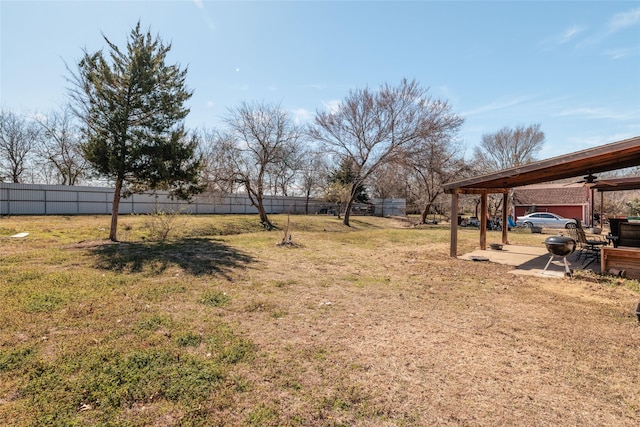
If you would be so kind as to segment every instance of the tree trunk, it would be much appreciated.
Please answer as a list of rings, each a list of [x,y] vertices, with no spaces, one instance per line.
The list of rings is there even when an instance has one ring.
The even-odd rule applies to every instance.
[[[427,220],[427,216],[429,212],[431,207],[431,203],[428,203],[424,209],[421,214],[421,224],[425,224]]]
[[[262,202],[262,200],[260,200],[257,205],[257,210],[258,208],[261,223],[265,229],[270,230],[274,229],[275,228],[268,218]]]
[[[265,229],[270,230],[274,228],[273,224],[270,221],[264,208],[262,195],[255,194],[255,199],[251,197],[251,193],[249,193],[251,202],[258,210],[261,224]]]
[[[362,182],[357,180],[352,183],[348,200],[345,208],[343,224],[350,227],[349,219],[350,220],[351,209],[356,197],[358,188]]]
[[[265,229],[270,230],[275,228],[268,218],[265,210],[263,205],[263,201],[262,190],[254,191],[249,183],[245,182],[244,186],[252,206],[256,207],[258,211],[261,223]]]
[[[311,192],[307,191],[305,196],[305,214],[309,215],[309,207],[310,193]]]
[[[350,197],[345,207],[343,223],[346,226],[350,226],[349,222],[350,218],[351,208],[354,201],[354,197]]]
[[[119,178],[116,181],[116,182],[113,200],[112,205],[112,212],[109,239],[114,242],[117,242],[117,227],[119,207],[121,196],[121,192],[123,184],[123,179]]]

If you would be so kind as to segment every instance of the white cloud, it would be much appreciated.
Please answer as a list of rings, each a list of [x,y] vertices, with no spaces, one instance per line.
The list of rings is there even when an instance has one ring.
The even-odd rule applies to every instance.
[[[306,85],[301,85],[297,88],[306,89],[323,90],[327,88],[328,86],[325,84],[304,84]]]
[[[579,34],[584,31],[584,28],[577,26],[572,26],[564,31],[564,33],[559,37],[558,42],[558,43],[563,44],[567,43],[572,40]]]
[[[476,115],[484,113],[491,112],[508,108],[525,103],[531,99],[530,97],[522,96],[516,98],[498,101],[493,102],[479,107],[473,110],[467,111],[462,113],[463,116],[467,116]]]
[[[609,31],[614,32],[622,30],[626,28],[640,23],[640,8],[636,8],[631,10],[627,12],[617,14],[609,21],[608,26]]]
[[[309,110],[302,108],[298,108],[300,109],[296,109],[292,110],[293,119],[296,124],[303,124],[311,122],[313,120],[315,113]]]
[[[577,108],[569,109],[559,112],[556,116],[560,117],[575,116],[581,117],[585,119],[591,119],[626,120],[632,118],[627,114],[620,113],[610,110],[602,108],[596,108],[581,107]]]
[[[640,24],[640,8],[632,9],[627,12],[617,14],[613,16],[602,30],[579,43],[576,47],[580,48],[600,43],[615,33],[630,27]]]
[[[193,0],[194,3],[196,7],[202,11],[200,14],[209,28],[210,29],[214,31],[216,29],[215,25],[211,19],[208,15],[205,9],[204,0]]]
[[[634,136],[630,134],[620,133],[617,134],[611,134],[600,136],[596,136],[580,137],[574,136],[569,138],[569,143],[579,146],[582,148],[586,148],[599,146],[626,139]]]
[[[625,48],[611,49],[605,52],[604,54],[612,59],[619,59],[631,56],[634,56],[640,53],[640,47],[634,48]]]
[[[541,49],[546,50],[551,50],[557,47],[568,43],[576,39],[577,36],[585,31],[585,28],[577,25],[574,25],[564,30],[561,34],[556,34],[547,38],[540,43]]]
[[[327,109],[328,109],[330,113],[336,113],[338,110],[341,103],[341,101],[339,100],[331,100],[329,101],[322,101],[323,106]]]

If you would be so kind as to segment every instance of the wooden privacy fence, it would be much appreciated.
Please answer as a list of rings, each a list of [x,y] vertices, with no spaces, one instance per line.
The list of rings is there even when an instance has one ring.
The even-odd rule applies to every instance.
[[[111,214],[113,195],[113,188],[32,184],[0,183],[0,215],[92,215]],[[245,194],[219,196],[208,193],[199,194],[189,202],[170,198],[167,192],[158,192],[154,193],[134,194],[121,200],[119,214],[145,214],[159,212],[175,212],[195,214],[256,214],[257,210]],[[326,214],[335,211],[335,205],[324,200],[299,197],[265,196],[264,207],[268,214],[290,213],[295,214]],[[404,215],[406,204],[404,199],[374,199],[371,204],[355,204],[353,214],[370,214],[382,216]]]

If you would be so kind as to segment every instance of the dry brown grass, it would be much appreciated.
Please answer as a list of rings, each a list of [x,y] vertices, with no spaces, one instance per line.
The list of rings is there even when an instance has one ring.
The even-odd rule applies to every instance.
[[[572,280],[514,276],[506,266],[450,259],[447,225],[414,227],[402,220],[357,217],[351,229],[343,228],[336,218],[291,216],[290,232],[295,246],[278,247],[283,233],[255,231],[221,236],[210,232],[158,246],[140,239],[145,230],[134,216],[120,221],[131,225],[128,244],[108,245],[102,240],[108,218],[0,218],[0,235],[35,230],[22,242],[1,237],[0,262],[5,266],[30,266],[46,270],[75,269],[94,285],[48,312],[30,312],[7,292],[1,337],[2,348],[30,343],[43,359],[56,360],[72,345],[88,348],[135,345],[124,327],[118,334],[123,343],[114,343],[113,330],[153,315],[168,320],[144,341],[146,346],[165,348],[170,337],[190,331],[207,338],[223,325],[254,345],[253,356],[228,365],[225,379],[198,408],[199,419],[181,405],[160,400],[140,402],[123,409],[111,423],[126,425],[229,425],[304,426],[527,425],[635,426],[640,420],[640,329],[632,308],[640,299],[635,282],[619,279],[611,280],[583,274]],[[8,418],[27,408],[20,397],[21,375],[0,372],[0,419],[4,424],[29,425],[29,415],[12,422]],[[220,229],[228,217],[193,217],[189,222],[191,230]],[[201,295],[214,289],[229,300],[222,305],[202,308]],[[461,251],[476,247],[477,231],[461,230]],[[540,236],[512,234],[511,243],[539,243]],[[183,350],[204,359],[208,349],[203,344]],[[101,420],[87,409],[79,420]],[[65,284],[58,284],[57,295],[66,301]],[[99,280],[100,274],[112,278],[109,287]],[[275,217],[276,223],[285,225],[287,218]]]

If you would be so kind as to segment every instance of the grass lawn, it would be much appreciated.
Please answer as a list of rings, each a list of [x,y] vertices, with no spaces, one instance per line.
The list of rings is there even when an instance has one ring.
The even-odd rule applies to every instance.
[[[573,280],[511,275],[509,266],[450,259],[448,225],[413,226],[408,220],[355,216],[349,229],[330,216],[272,216],[274,223],[290,232],[293,244],[280,246],[284,231],[262,231],[257,215],[164,217],[120,216],[120,244],[107,241],[110,217],[0,217],[0,426],[314,426],[523,425],[636,426],[640,421],[640,327],[632,308],[640,301],[640,285],[636,281],[579,272]],[[459,230],[459,251],[470,251],[478,245],[478,230]],[[540,236],[513,232],[509,237],[512,244],[540,244]],[[172,226],[168,239],[156,241],[158,230]],[[499,232],[489,232],[489,241],[499,241]],[[10,238],[18,232],[29,232],[26,238]]]

